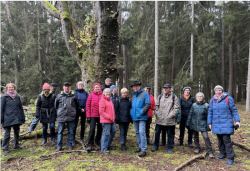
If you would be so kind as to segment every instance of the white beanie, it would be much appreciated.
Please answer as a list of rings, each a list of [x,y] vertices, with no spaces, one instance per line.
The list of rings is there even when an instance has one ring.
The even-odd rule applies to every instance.
[[[196,92],[196,98],[198,94],[201,94],[203,97],[204,99],[204,94],[202,92],[198,92],[197,94]]]
[[[223,91],[223,87],[219,85],[216,85],[214,89],[214,91],[217,89],[219,89]]]

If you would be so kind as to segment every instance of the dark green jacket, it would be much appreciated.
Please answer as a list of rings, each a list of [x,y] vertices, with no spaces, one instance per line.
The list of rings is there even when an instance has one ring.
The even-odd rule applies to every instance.
[[[191,108],[186,124],[186,126],[189,126],[191,130],[193,130],[199,132],[205,132],[209,131],[209,128],[207,122],[207,118],[209,105],[204,101],[200,103],[198,102],[193,103],[192,107]]]

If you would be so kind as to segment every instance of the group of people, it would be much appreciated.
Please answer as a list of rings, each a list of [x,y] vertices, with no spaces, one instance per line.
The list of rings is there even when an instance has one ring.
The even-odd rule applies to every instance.
[[[44,83],[42,92],[39,96],[36,105],[36,117],[33,121],[28,132],[32,132],[39,121],[43,124],[43,139],[42,146],[47,144],[47,130],[49,125],[50,130],[51,144],[55,145],[55,123],[56,119],[58,123],[57,146],[57,151],[61,151],[63,144],[63,134],[66,124],[68,132],[67,146],[70,151],[75,144],[75,139],[77,126],[79,121],[79,117],[81,117],[81,125],[80,138],[83,144],[84,142],[85,125],[86,119],[90,126],[86,150],[89,151],[101,149],[102,153],[110,153],[110,150],[117,150],[112,144],[117,129],[116,124],[119,124],[121,150],[124,151],[129,147],[126,146],[129,124],[133,123],[134,128],[138,144],[138,148],[134,151],[139,157],[143,157],[147,154],[147,145],[153,145],[151,152],[157,151],[160,145],[160,134],[162,134],[162,145],[166,145],[166,133],[167,135],[167,152],[172,155],[174,146],[175,127],[178,123],[180,132],[178,145],[182,147],[186,128],[188,131],[188,147],[193,148],[192,142],[194,137],[195,148],[194,153],[198,154],[201,150],[199,142],[199,131],[202,134],[209,157],[214,158],[213,152],[210,140],[208,135],[208,131],[212,131],[218,138],[220,154],[217,159],[229,158],[225,165],[233,165],[235,156],[230,137],[234,132],[234,122],[240,128],[240,118],[233,99],[219,85],[214,88],[215,94],[208,105],[205,101],[203,92],[198,92],[194,98],[191,94],[191,88],[186,86],[183,90],[183,94],[179,99],[174,93],[170,84],[163,85],[163,92],[156,98],[156,102],[150,92],[151,87],[147,85],[142,90],[140,82],[134,81],[131,86],[133,90],[133,95],[131,99],[128,96],[128,89],[123,87],[120,91],[120,96],[118,96],[116,85],[111,85],[111,79],[107,78],[103,86],[99,83],[94,83],[92,93],[88,94],[84,89],[84,83],[80,81],[77,83],[75,91],[71,90],[71,83],[67,82],[63,83],[63,90],[56,97],[55,92],[58,87],[55,83],[50,84]],[[14,129],[14,149],[21,149],[18,142],[20,127],[25,121],[25,117],[20,97],[15,91],[16,87],[12,82],[6,85],[7,92],[1,98],[1,122],[5,132],[3,140],[3,151],[7,153],[9,152],[10,131],[12,126]],[[155,115],[155,135],[153,144],[150,141],[150,126],[152,122],[153,110]]]

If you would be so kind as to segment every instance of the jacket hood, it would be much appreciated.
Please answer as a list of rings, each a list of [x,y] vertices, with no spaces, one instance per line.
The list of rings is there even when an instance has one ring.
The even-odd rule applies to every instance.
[[[86,89],[80,89],[76,88],[75,91],[82,92],[86,91],[84,90]]]
[[[144,91],[146,90],[143,89],[141,89],[135,92],[132,93],[137,96]]]
[[[129,97],[124,98],[120,97],[119,96],[119,100],[129,100]]]
[[[200,102],[196,101],[196,104],[201,105],[205,104],[205,100],[204,100]]]
[[[105,97],[107,96],[102,95],[102,99],[104,99],[108,101],[112,100],[111,99],[110,97]]]

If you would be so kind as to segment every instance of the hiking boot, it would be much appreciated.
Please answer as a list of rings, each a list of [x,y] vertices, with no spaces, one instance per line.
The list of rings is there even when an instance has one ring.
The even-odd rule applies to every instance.
[[[51,138],[51,144],[52,146],[56,144],[55,141],[54,137],[52,140]]]
[[[235,163],[234,160],[228,159],[228,160],[225,164],[226,166],[230,166],[234,164]]]
[[[105,148],[106,149],[102,150],[103,153],[108,154],[111,152],[107,150],[109,149]]]
[[[159,145],[162,146],[166,146],[166,143],[163,143],[163,142]]]
[[[72,151],[72,147],[70,147],[72,146],[68,147],[68,151]]]
[[[209,157],[211,158],[215,158],[213,154],[214,153],[209,153]]]
[[[44,146],[47,142],[47,140],[43,140],[43,143],[42,141],[41,146]]]
[[[30,131],[29,129],[27,133],[30,133],[34,131],[34,129],[30,129]]]
[[[141,152],[141,148],[136,148],[138,149],[134,150],[135,153],[140,152]]]
[[[121,149],[122,151],[126,151],[126,147],[125,144],[121,144]]]
[[[146,156],[146,152],[145,151],[141,151],[138,155],[139,157],[143,157]]]
[[[5,153],[9,153],[11,152],[7,149],[3,149],[3,152]]]
[[[196,148],[194,151],[195,154],[199,154],[200,153],[200,149]]]
[[[157,151],[159,149],[157,148],[159,147],[155,146],[150,150],[153,152]]]
[[[76,144],[74,139],[72,142],[72,146],[75,146]]]
[[[116,150],[116,147],[114,146],[110,146],[106,149],[111,150]]]
[[[92,151],[92,145],[89,145],[86,150],[89,152]]]
[[[15,146],[17,147],[14,147],[14,149],[23,149],[23,148],[19,146]]]
[[[62,148],[57,148],[56,152],[62,151]]]
[[[220,156],[215,157],[220,160],[227,157],[226,156],[225,154],[220,154]]]
[[[168,149],[168,153],[170,154],[174,154],[173,153],[172,149]]]
[[[150,139],[147,139],[147,145],[152,145],[154,144],[150,142]]]
[[[177,145],[179,146],[183,146],[183,142],[179,141]]]
[[[188,144],[189,148],[193,148],[193,145],[192,144]]]

